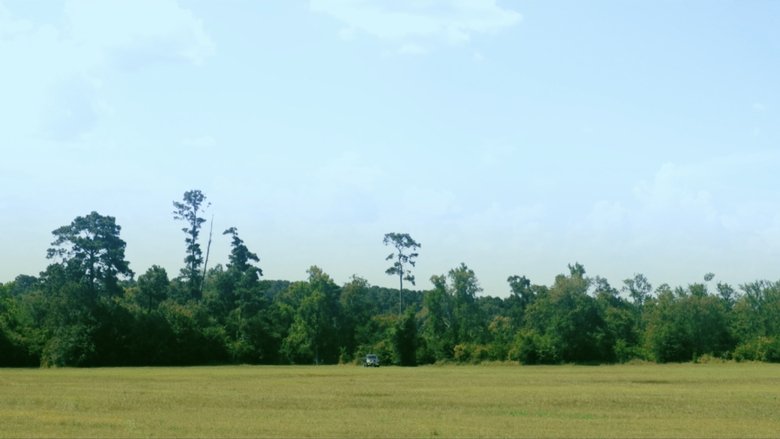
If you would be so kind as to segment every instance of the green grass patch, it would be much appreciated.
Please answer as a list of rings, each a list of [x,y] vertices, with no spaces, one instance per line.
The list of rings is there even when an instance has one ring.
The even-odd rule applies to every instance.
[[[230,367],[0,370],[0,437],[460,437],[777,437],[780,430],[780,365],[765,364],[717,364],[590,366],[430,366],[417,368],[333,366]]]

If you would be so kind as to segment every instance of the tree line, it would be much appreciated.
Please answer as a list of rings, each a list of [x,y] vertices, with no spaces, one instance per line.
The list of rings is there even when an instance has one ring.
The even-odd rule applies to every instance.
[[[208,204],[201,190],[185,191],[182,200],[174,202],[173,219],[182,223],[185,240],[184,266],[175,278],[155,264],[137,278],[125,257],[126,246],[115,218],[93,212],[53,231],[54,239],[46,254],[51,263],[37,276],[21,275],[0,287],[0,366],[103,366],[229,364],[318,364],[357,363],[366,353],[376,353],[385,364],[412,365],[440,362],[478,363],[485,361],[515,361],[523,364],[610,363],[643,360],[661,362],[684,362],[711,358],[780,362],[780,282],[758,281],[734,287],[707,274],[700,283],[674,287],[664,283],[654,288],[642,273],[623,281],[619,289],[600,276],[589,277],[581,264],[573,263],[549,285],[534,284],[522,274],[508,277],[509,296],[502,298],[484,295],[475,272],[464,263],[430,279],[432,290],[404,290],[404,282],[415,285],[413,270],[420,245],[408,234],[388,233],[382,242],[394,250],[387,258],[392,264],[385,273],[399,278],[399,289],[381,288],[356,275],[340,286],[318,266],[309,267],[307,281],[264,280],[259,256],[249,249],[234,226],[222,232],[232,246],[227,264],[207,265],[214,230],[209,230],[205,254],[200,244]]]

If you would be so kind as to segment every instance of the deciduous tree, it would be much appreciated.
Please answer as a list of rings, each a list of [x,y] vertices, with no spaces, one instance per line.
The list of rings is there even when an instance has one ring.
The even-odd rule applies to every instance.
[[[623,290],[628,293],[633,302],[637,307],[641,308],[649,296],[652,290],[652,286],[643,274],[635,274],[633,278],[623,280],[624,285]]]

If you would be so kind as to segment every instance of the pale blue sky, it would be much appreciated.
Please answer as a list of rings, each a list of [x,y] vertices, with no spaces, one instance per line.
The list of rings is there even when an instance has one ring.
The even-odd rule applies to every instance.
[[[235,225],[250,248],[259,254],[267,279],[303,279],[308,266],[318,264],[340,284],[356,273],[377,285],[395,286],[395,280],[385,275],[383,233],[408,232],[423,245],[415,272],[421,289],[430,286],[428,279],[464,262],[474,269],[488,295],[507,295],[506,277],[523,274],[536,283],[548,284],[573,261],[584,264],[589,274],[606,276],[614,285],[640,271],[653,283],[688,284],[712,270],[718,280],[736,283],[780,276],[780,2],[771,0],[633,1],[355,0],[214,1],[164,0],[88,1],[0,0],[0,146],[0,282],[43,270],[52,230],[92,210],[118,218],[132,268],[140,275],[152,264],[161,264],[174,276],[183,263],[184,237],[171,216],[172,204],[187,189],[200,188],[213,204],[216,230],[211,262],[225,262],[229,248],[220,231]]]

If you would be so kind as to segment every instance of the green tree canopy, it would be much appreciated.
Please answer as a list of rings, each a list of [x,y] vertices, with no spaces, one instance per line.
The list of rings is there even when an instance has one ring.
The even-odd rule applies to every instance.
[[[201,285],[204,277],[201,273],[201,268],[203,264],[203,254],[198,240],[201,228],[206,219],[200,216],[208,205],[203,206],[206,201],[206,196],[199,190],[191,190],[185,192],[183,196],[182,202],[173,202],[174,209],[173,214],[175,220],[184,221],[187,225],[181,229],[185,234],[186,251],[185,266],[182,270],[182,277],[187,280],[192,297],[196,299],[200,299],[202,295]]]
[[[169,279],[165,269],[157,265],[152,265],[143,275],[139,276],[137,283],[139,293],[136,295],[138,304],[144,308],[149,312],[161,302],[168,297],[170,285]]]
[[[101,215],[93,211],[89,215],[76,217],[69,225],[60,227],[52,232],[56,239],[51,243],[52,247],[47,250],[47,259],[59,259],[64,265],[68,274],[84,284],[96,293],[103,293],[111,295],[120,294],[121,290],[118,284],[119,277],[132,277],[134,273],[129,267],[129,262],[125,260],[125,253],[126,243],[120,237],[121,226],[117,225],[114,217]]]
[[[415,286],[415,278],[409,267],[414,267],[416,262],[415,259],[420,255],[415,251],[422,246],[414,240],[408,233],[389,233],[384,235],[383,244],[391,246],[396,250],[386,257],[386,261],[393,261],[393,265],[386,270],[386,274],[391,275],[397,275],[399,278],[399,318],[403,307],[403,281],[406,280]]]
[[[241,273],[247,273],[252,272],[255,277],[262,276],[262,270],[251,263],[259,263],[259,258],[256,253],[251,252],[238,235],[238,231],[236,227],[231,227],[223,232],[223,235],[231,235],[231,252],[229,256],[229,260],[228,269],[233,269]]]

